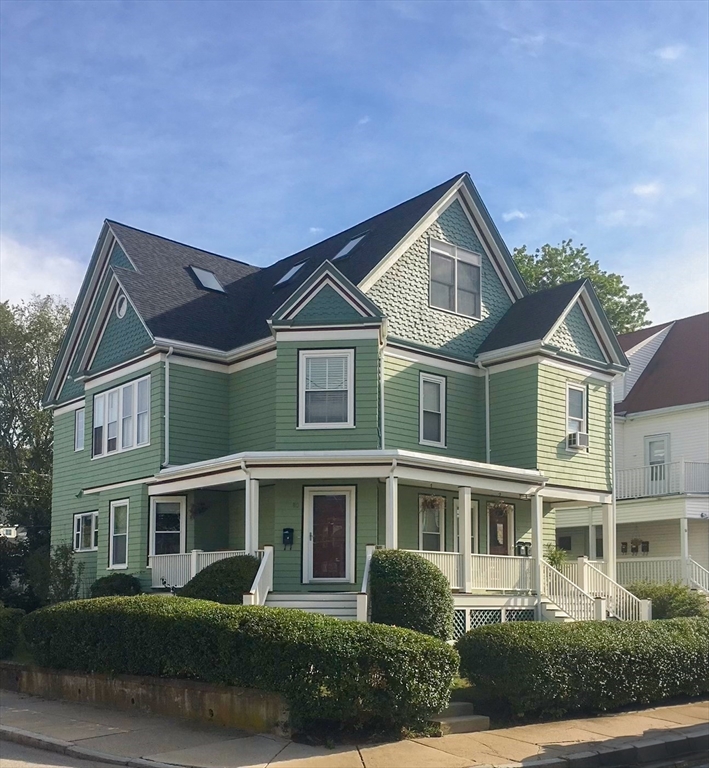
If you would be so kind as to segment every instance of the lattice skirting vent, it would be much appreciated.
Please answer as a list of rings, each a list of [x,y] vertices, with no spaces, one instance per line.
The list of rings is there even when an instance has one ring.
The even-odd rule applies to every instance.
[[[505,622],[535,621],[535,608],[515,608],[479,609],[463,608],[465,609],[455,609],[454,614],[453,640],[457,640],[470,630],[478,627]]]

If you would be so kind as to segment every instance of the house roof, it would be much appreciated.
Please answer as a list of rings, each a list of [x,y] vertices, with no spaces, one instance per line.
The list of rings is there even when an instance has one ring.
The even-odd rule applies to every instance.
[[[633,413],[709,401],[709,313],[703,313],[620,336],[619,341],[625,350],[672,324],[671,329],[624,400],[615,406],[617,413]]]
[[[326,260],[332,260],[349,241],[361,234],[367,233],[346,258],[336,261],[337,269],[356,285],[403,239],[443,196],[468,174],[459,174],[442,184],[265,268],[256,267],[189,246],[112,221],[106,222],[138,271],[114,267],[114,272],[153,335],[223,350],[229,350],[269,336],[267,321],[292,293]],[[201,289],[189,269],[190,264],[213,272],[224,288],[224,293]],[[291,268],[302,262],[306,264],[291,280],[279,287],[274,286]]]
[[[543,339],[549,332],[555,323],[586,281],[582,279],[527,295],[512,305],[477,350],[478,354]]]
[[[622,334],[617,337],[619,343],[624,352],[629,351],[642,342],[648,339],[668,326],[672,324],[672,320],[670,322],[653,326],[645,327],[633,332]]]

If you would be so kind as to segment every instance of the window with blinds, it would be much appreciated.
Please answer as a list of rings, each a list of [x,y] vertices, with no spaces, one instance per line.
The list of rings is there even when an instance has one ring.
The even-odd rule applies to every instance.
[[[354,426],[353,397],[353,367],[354,359],[353,350],[321,351],[301,351],[300,368],[300,428],[329,428]]]

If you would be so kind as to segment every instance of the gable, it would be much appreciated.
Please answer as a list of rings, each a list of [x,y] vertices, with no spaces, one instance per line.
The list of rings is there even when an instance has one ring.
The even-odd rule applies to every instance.
[[[563,351],[576,356],[598,361],[605,362],[607,361],[579,304],[575,303],[555,332],[549,340],[548,343],[559,348]]]
[[[459,200],[455,199],[366,292],[389,318],[389,332],[391,336],[433,348],[460,358],[472,360],[478,347],[512,305],[512,300],[468,218]],[[477,320],[434,308],[429,305],[429,243],[432,238],[450,243],[482,255],[481,269],[482,319]]]
[[[88,369],[90,373],[96,373],[136,357],[143,353],[145,349],[152,345],[152,339],[132,306],[128,302],[124,317],[119,318],[115,311],[115,301],[104,323],[99,342],[90,365]]]
[[[291,321],[292,325],[324,325],[345,322],[360,321],[364,319],[360,312],[330,285],[326,284],[294,315]]]

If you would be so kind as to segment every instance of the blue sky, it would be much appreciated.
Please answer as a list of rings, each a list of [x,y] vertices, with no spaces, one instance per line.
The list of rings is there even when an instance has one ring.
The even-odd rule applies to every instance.
[[[542,2],[214,2],[42,2],[2,0],[0,56],[0,221],[2,237],[1,297],[15,301],[35,291],[58,293],[73,301],[104,217],[257,264],[268,264],[468,169],[510,248],[525,243],[531,248],[570,237],[585,244],[604,269],[617,271],[649,300],[654,323],[708,309],[709,199],[709,5],[705,2]]]

